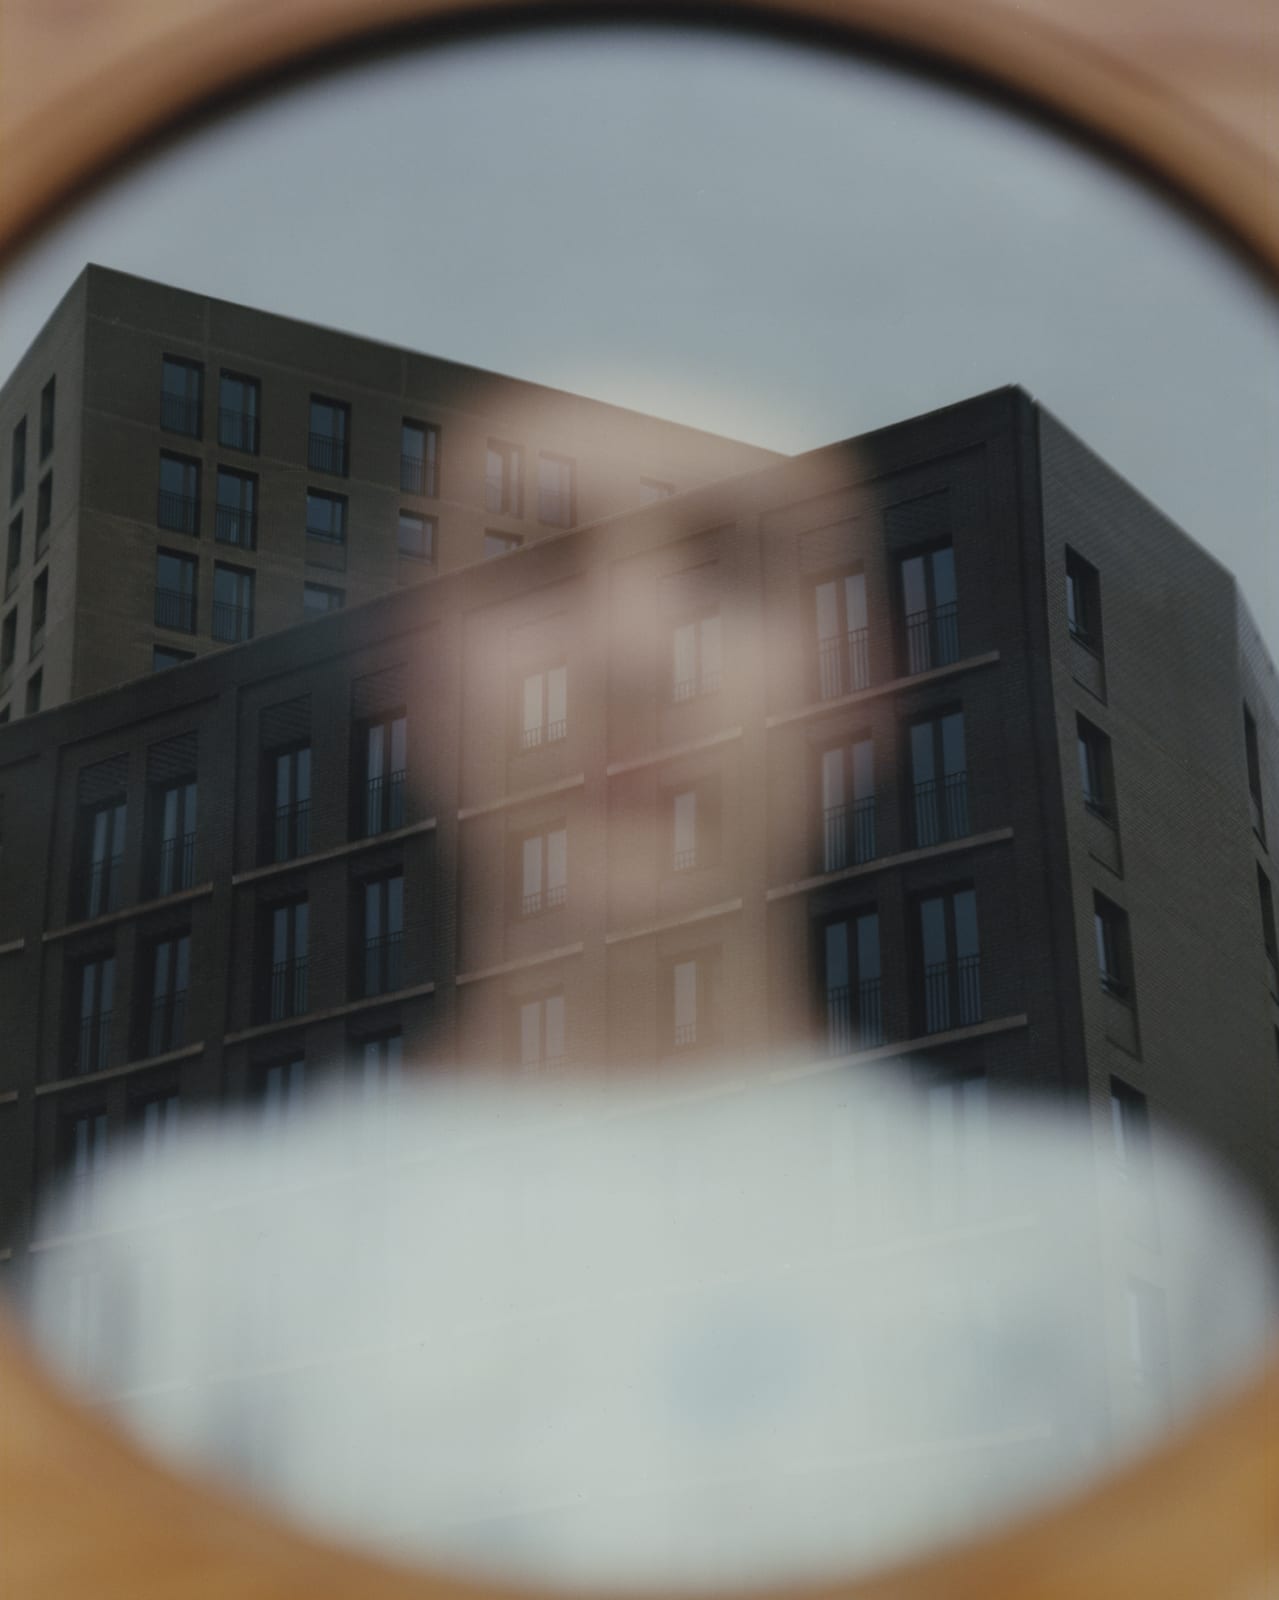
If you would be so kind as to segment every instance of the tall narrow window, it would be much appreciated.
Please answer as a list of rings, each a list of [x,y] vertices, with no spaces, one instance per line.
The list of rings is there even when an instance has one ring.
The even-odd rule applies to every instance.
[[[520,907],[522,916],[529,916],[564,905],[567,897],[567,831],[563,825],[522,838],[519,845]]]
[[[435,426],[406,419],[402,422],[400,464],[400,489],[406,493],[436,498],[438,491],[439,430]]]
[[[9,596],[17,585],[19,571],[21,562],[22,540],[22,515],[20,511],[10,522],[8,532],[5,579],[5,598]]]
[[[721,788],[719,774],[710,774],[693,783],[668,791],[672,841],[670,858],[672,870],[679,872],[708,867],[718,859],[721,824]]]
[[[265,1019],[274,1021],[305,1014],[308,1008],[309,948],[309,906],[304,898],[271,908],[267,915],[266,931],[269,959],[266,975]]]
[[[1255,831],[1264,845],[1266,838],[1262,791],[1261,767],[1257,724],[1246,704],[1243,708],[1246,762],[1252,824]]]
[[[398,516],[397,547],[400,554],[422,561],[431,562],[435,561],[436,519],[401,509]]]
[[[259,449],[260,384],[257,379],[229,371],[221,371],[219,383],[218,439],[221,446],[256,455]]]
[[[213,638],[223,642],[243,642],[253,637],[255,574],[250,570],[220,564],[215,564],[212,621]]]
[[[1077,719],[1077,751],[1082,795],[1086,809],[1110,824],[1114,817],[1113,794],[1113,781],[1110,740],[1103,732],[1080,715]]]
[[[1094,894],[1094,929],[1099,978],[1103,991],[1120,999],[1129,999],[1131,994],[1131,962],[1127,913],[1100,894]]]
[[[39,456],[42,463],[49,455],[54,448],[55,430],[56,379],[52,376],[41,392],[40,419],[40,445]]]
[[[308,489],[306,500],[306,533],[308,537],[332,544],[343,545],[346,539],[347,497]]]
[[[899,573],[905,644],[905,671],[917,673],[952,663],[959,658],[959,640],[956,577],[953,546],[946,544],[905,558],[900,562]]]
[[[828,699],[866,688],[870,682],[868,620],[865,575],[859,571],[827,579],[816,585],[815,594],[819,698]]]
[[[714,1044],[718,1037],[719,1022],[717,996],[719,953],[713,950],[705,950],[674,961],[669,966],[670,1036],[672,1048],[677,1051],[700,1049]]]
[[[26,715],[34,715],[40,711],[42,696],[42,669],[31,674],[27,681],[24,710]]]
[[[308,451],[308,464],[311,469],[334,475],[347,476],[349,469],[349,406],[343,402],[312,395],[310,405],[310,425]]]
[[[269,837],[271,841],[271,860],[279,862],[307,854],[310,848],[311,772],[311,750],[309,744],[285,750],[272,751],[267,758],[267,792],[271,798]]]
[[[10,498],[12,503],[20,498],[25,490],[27,421],[25,415],[14,427],[11,448],[11,487]]]
[[[825,923],[822,934],[825,1038],[827,1053],[835,1057],[881,1044],[884,1040],[879,923],[877,912],[872,910]]]
[[[157,524],[163,528],[196,536],[199,531],[200,465],[197,460],[163,452],[160,457],[157,508]]]
[[[969,813],[964,721],[962,711],[957,710],[911,724],[910,745],[914,842],[919,848],[966,836],[969,831]]]
[[[190,934],[185,931],[159,939],[152,948],[151,981],[145,1037],[145,1053],[152,1056],[163,1054],[178,1048],[185,1042],[187,1003],[190,974]]]
[[[1067,621],[1070,637],[1096,655],[1100,655],[1102,648],[1100,582],[1098,570],[1069,547],[1065,552]]]
[[[6,614],[0,628],[0,669],[8,669],[12,667],[16,658],[17,625],[18,619],[18,606],[16,605]]]
[[[166,355],[162,363],[160,410],[160,426],[167,431],[198,438],[202,431],[202,402],[203,368],[199,363]]]
[[[873,742],[869,737],[826,749],[821,755],[822,869],[829,872],[874,859],[878,852],[877,810]]]
[[[1144,1186],[1150,1182],[1152,1156],[1149,1117],[1146,1096],[1113,1076],[1110,1083],[1112,1123],[1116,1160],[1122,1175]]]
[[[35,657],[43,647],[47,617],[48,599],[49,571],[47,565],[36,579],[33,586],[31,623],[29,652],[31,659]]]
[[[256,548],[257,518],[257,479],[255,475],[219,466],[217,473],[217,500],[215,514],[215,536],[218,541],[249,550]]]
[[[361,994],[366,997],[392,992],[402,987],[402,969],[404,918],[404,879],[401,872],[366,881],[362,886],[364,939],[361,963]]]
[[[192,633],[196,631],[197,609],[197,565],[196,558],[161,549],[157,552],[154,619],[157,626]]]
[[[360,1086],[365,1097],[378,1096],[394,1089],[401,1080],[403,1071],[403,1035],[398,1031],[365,1038],[360,1041],[357,1062]]]
[[[517,1063],[524,1071],[559,1065],[565,1057],[565,998],[562,991],[558,990],[517,1002],[515,1018],[515,1046]]]
[[[918,909],[918,930],[922,985],[922,1032],[931,1033],[979,1022],[982,1016],[979,939],[975,890],[966,887],[921,899]]]
[[[73,1069],[77,1076],[103,1070],[109,1065],[110,1037],[114,1009],[115,955],[105,954],[83,961],[79,968],[77,991],[77,1023],[73,1052]]]
[[[567,731],[567,666],[561,664],[524,676],[521,684],[519,749],[527,750],[565,738]]]
[[[49,531],[52,520],[52,502],[53,486],[51,473],[46,473],[40,481],[37,492],[36,517],[35,531],[36,535],[36,553],[37,559],[45,547],[45,536]]]
[[[521,448],[508,442],[489,440],[486,453],[485,506],[489,512],[520,516],[522,511]]]
[[[360,803],[363,835],[369,837],[405,826],[405,792],[407,772],[407,720],[403,712],[388,715],[364,725],[362,730],[364,759]]]
[[[195,859],[197,788],[194,779],[188,778],[177,782],[154,787],[153,794],[154,831],[153,835],[154,865],[153,890],[160,897],[192,887],[195,881]]]
[[[679,624],[674,629],[672,639],[672,698],[677,703],[719,690],[722,677],[721,616],[716,612]]]
[[[82,813],[80,823],[81,884],[79,909],[84,918],[91,918],[119,908],[121,900],[127,804],[122,796],[88,807]]]
[[[539,458],[538,513],[540,522],[559,527],[570,527],[574,519],[574,494],[575,464],[571,459],[561,456],[542,454]]]
[[[1274,988],[1279,994],[1279,940],[1276,935],[1276,925],[1273,894],[1270,879],[1258,864],[1257,875],[1264,949],[1271,968],[1271,981]]]
[[[138,1138],[142,1160],[154,1160],[172,1147],[178,1133],[180,1109],[180,1094],[174,1089],[170,1088],[147,1094],[133,1101],[130,1107],[130,1122]]]
[[[105,1167],[108,1147],[108,1116],[101,1106],[62,1114],[59,1119],[57,1142],[57,1160],[60,1171],[71,1192],[71,1211],[78,1222],[86,1219],[95,1189]]]

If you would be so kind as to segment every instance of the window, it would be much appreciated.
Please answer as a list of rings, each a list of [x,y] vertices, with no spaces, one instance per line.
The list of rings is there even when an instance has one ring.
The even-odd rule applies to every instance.
[[[306,898],[271,907],[266,914],[266,937],[269,959],[266,973],[265,1020],[276,1021],[305,1014],[308,1008],[309,928],[309,907]]]
[[[1100,579],[1097,569],[1068,547],[1065,554],[1066,575],[1067,622],[1071,637],[1095,654],[1101,655],[1101,638]]]
[[[921,1024],[923,1033],[936,1033],[956,1026],[973,1025],[981,1020],[980,958],[976,898],[973,888],[963,888],[925,897],[918,904],[919,969],[922,980]]]
[[[567,897],[567,833],[565,825],[558,825],[545,831],[523,837],[519,842],[520,904],[521,915],[526,917],[564,905]]]
[[[1257,725],[1247,705],[1243,709],[1246,761],[1252,823],[1254,829],[1264,845],[1266,839],[1262,795],[1261,769]]]
[[[910,728],[910,748],[914,842],[919,848],[966,836],[969,831],[969,817],[964,724],[963,712],[956,710],[913,723]]]
[[[840,871],[852,862],[860,864],[874,859],[878,853],[877,820],[873,740],[862,738],[824,750],[821,755],[821,797],[823,830],[822,871]]]
[[[522,503],[521,463],[522,452],[519,446],[499,441],[489,440],[486,454],[485,505],[489,512],[505,513],[517,517],[521,515]]]
[[[563,663],[523,677],[521,692],[519,750],[528,750],[565,738],[567,731],[567,667]]]
[[[212,634],[215,639],[224,642],[243,642],[253,637],[255,576],[251,570],[233,567],[219,563],[215,565],[212,616]]]
[[[672,698],[676,703],[719,690],[721,684],[722,666],[721,626],[719,612],[677,624],[672,635]]]
[[[1165,1397],[1169,1374],[1167,1321],[1164,1295],[1159,1289],[1148,1283],[1133,1279],[1127,1285],[1129,1349],[1134,1379],[1137,1383]]]
[[[256,547],[257,515],[257,479],[255,475],[221,467],[217,469],[215,523],[215,537],[218,541],[250,550]]]
[[[917,673],[954,662],[959,658],[956,576],[953,546],[946,544],[902,559],[899,568],[905,647],[905,671]]]
[[[1277,938],[1273,894],[1270,880],[1258,864],[1257,877],[1261,914],[1264,949],[1272,971],[1272,984],[1279,992],[1279,942]]]
[[[219,390],[218,440],[221,446],[253,454],[259,451],[260,384],[257,379],[225,370],[220,373]]]
[[[517,1001],[514,1007],[514,1062],[525,1071],[560,1065],[565,1058],[565,998],[562,991],[556,990],[538,996]]]
[[[47,566],[36,579],[33,586],[29,652],[30,657],[34,658],[42,649],[47,618],[49,573]]]
[[[303,1102],[306,1091],[306,1062],[303,1056],[291,1056],[283,1060],[267,1064],[257,1069],[253,1089],[264,1127],[270,1133],[278,1133],[284,1125],[296,1116]]]
[[[185,1041],[187,1000],[190,974],[190,933],[185,931],[158,939],[153,946],[150,967],[150,980],[143,1046],[144,1055],[155,1056],[180,1048]]]
[[[642,477],[639,481],[639,500],[641,505],[651,504],[670,497],[676,492],[674,485],[660,480]]]
[[[11,504],[23,494],[25,486],[27,421],[25,415],[15,426],[12,437],[11,456]]]
[[[669,995],[671,1010],[670,1038],[673,1049],[678,1052],[709,1047],[718,1039],[718,952],[708,950],[677,959],[670,964]]]
[[[26,715],[34,715],[40,711],[42,696],[42,669],[32,674],[28,680],[25,693],[25,704],[24,709]]]
[[[108,1118],[104,1108],[95,1107],[60,1114],[58,1123],[56,1160],[63,1180],[71,1188],[71,1213],[80,1221],[85,1220],[106,1161],[108,1146]]]
[[[719,854],[721,819],[721,792],[719,774],[711,774],[695,783],[680,786],[668,792],[669,815],[671,832],[670,869],[677,872],[699,869],[714,864]]]
[[[48,533],[52,520],[52,474],[47,472],[40,482],[37,492],[36,523],[35,531],[37,538],[37,556],[42,548],[40,542],[41,536]]]
[[[16,586],[21,560],[22,530],[22,516],[19,512],[9,523],[6,558],[5,596],[8,597]]]
[[[494,532],[485,531],[483,552],[485,559],[496,557],[519,549],[523,541],[519,536]]]
[[[180,1096],[176,1089],[168,1088],[155,1092],[148,1093],[131,1101],[129,1111],[130,1124],[139,1141],[141,1155],[144,1160],[152,1160],[171,1148],[177,1136],[179,1123]]]
[[[538,514],[540,522],[559,527],[570,527],[574,520],[575,464],[571,459],[554,455],[543,454],[539,457]]]
[[[195,558],[160,549],[156,556],[155,625],[189,633],[195,633],[197,612],[197,563]]]
[[[336,544],[344,544],[346,538],[347,504],[346,497],[308,489],[306,504],[306,532],[309,537]]]
[[[1106,822],[1113,822],[1113,771],[1111,761],[1111,744],[1108,736],[1080,715],[1077,719],[1077,747],[1082,796],[1087,809]]]
[[[402,986],[402,968],[404,917],[404,879],[401,872],[366,881],[362,886],[363,912],[363,945],[359,978],[359,994],[368,997],[394,992]]]
[[[866,688],[870,682],[867,608],[865,574],[859,571],[831,578],[816,584],[815,603],[819,698],[828,699]]]
[[[824,1015],[826,1051],[833,1057],[880,1045],[884,1040],[879,922],[877,911],[871,910],[827,922],[822,929],[822,962],[824,977]]]
[[[154,787],[152,799],[153,817],[152,831],[153,891],[160,897],[193,887],[195,880],[195,862],[197,787],[192,777],[177,782]]]
[[[369,837],[405,826],[405,790],[407,766],[407,722],[404,712],[396,712],[364,725],[362,731],[363,757],[358,798],[358,811],[364,836]]]
[[[157,523],[162,528],[197,536],[199,530],[200,465],[195,459],[163,452],[160,457],[157,511]]]
[[[309,617],[327,614],[342,609],[344,605],[344,593],[342,589],[310,582],[305,582],[303,594],[303,607],[305,615]]]
[[[1112,1125],[1117,1163],[1122,1175],[1146,1185],[1150,1181],[1152,1156],[1149,1117],[1146,1096],[1113,1076],[1110,1082]]]
[[[199,363],[166,355],[162,361],[160,424],[164,430],[197,438],[202,435],[202,398],[203,368]]]
[[[152,672],[160,672],[194,659],[194,652],[176,649],[171,647],[157,645],[153,647],[153,655]]]
[[[396,1087],[401,1080],[403,1068],[403,1039],[399,1030],[365,1038],[359,1042],[356,1066],[362,1091],[366,1097],[384,1094]]]
[[[1128,999],[1131,991],[1131,964],[1127,915],[1123,910],[1100,894],[1094,894],[1094,929],[1099,976],[1102,990],[1120,999]]]
[[[270,800],[268,837],[270,841],[269,860],[279,862],[306,855],[310,850],[311,750],[308,744],[289,749],[272,751],[266,756],[266,780],[264,791]]]
[[[401,510],[398,519],[397,548],[401,554],[432,563],[435,557],[436,519]]]
[[[56,377],[51,377],[41,393],[40,412],[40,443],[39,456],[42,463],[53,450],[55,435],[55,413]]]
[[[16,647],[18,608],[16,604],[6,615],[0,628],[0,669],[11,668],[16,657]]]
[[[114,954],[102,954],[82,961],[79,966],[77,993],[78,1008],[73,1053],[73,1070],[78,1076],[106,1069],[109,1063],[111,1026],[114,1006],[115,962]]]
[[[346,477],[349,469],[349,406],[342,402],[312,395],[310,405],[310,424],[308,454],[308,465],[314,470]]]
[[[439,428],[404,418],[402,423],[400,467],[400,487],[403,492],[436,498],[438,491]]]
[[[121,901],[127,806],[125,798],[121,795],[83,808],[80,820],[80,838],[79,913],[87,919],[118,909]]]

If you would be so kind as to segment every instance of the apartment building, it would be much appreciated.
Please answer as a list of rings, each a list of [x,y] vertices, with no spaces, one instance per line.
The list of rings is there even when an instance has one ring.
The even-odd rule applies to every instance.
[[[1133,1226],[1108,1264],[1128,1285],[1128,1324],[1108,1330],[1116,1361],[1144,1370],[1146,1404],[1169,1360],[1161,1306],[1169,1283],[1150,1181],[1170,1130],[1192,1129],[1278,1212],[1279,982],[1270,851],[1279,801],[1279,694],[1272,665],[1229,575],[1021,390],[1008,389],[546,538],[506,560],[483,562],[0,729],[0,1007],[9,1043],[0,1077],[0,1244],[14,1262],[32,1248],[32,1196],[60,1168],[88,1188],[107,1148],[130,1131],[162,1141],[186,1107],[257,1100],[279,1117],[321,1078],[374,1085],[404,1070],[678,1074],[694,1063],[731,1083],[745,1057],[767,1054],[777,1081],[880,1064],[909,1072],[935,1125],[943,1211],[953,1222],[980,1166],[986,1097],[1029,1092],[1088,1106],[1106,1162],[1118,1163],[1133,1196]]]
[[[523,545],[547,534],[778,459],[772,453],[565,393],[91,266],[77,279],[0,392],[0,450],[9,452],[4,597],[0,612],[0,721],[10,720]]]

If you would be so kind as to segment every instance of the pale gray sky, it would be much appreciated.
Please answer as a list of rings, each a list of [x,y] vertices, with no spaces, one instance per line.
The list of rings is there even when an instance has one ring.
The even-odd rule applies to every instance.
[[[17,261],[0,288],[0,371],[5,373],[87,260],[588,394],[792,452],[819,445],[1012,381],[1019,381],[1238,575],[1274,650],[1279,642],[1279,578],[1273,510],[1279,501],[1279,306],[1235,261],[1160,200],[1050,134],[962,96],[885,69],[725,35],[618,29],[494,39],[368,65],[241,113],[120,179]]]

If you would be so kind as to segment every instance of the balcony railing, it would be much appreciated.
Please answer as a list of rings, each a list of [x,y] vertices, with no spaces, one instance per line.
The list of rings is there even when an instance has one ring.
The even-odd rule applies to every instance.
[[[426,463],[423,458],[401,454],[400,461],[400,487],[403,492],[420,495],[425,494],[434,494],[434,484],[428,490]]]
[[[181,1047],[185,1040],[185,1029],[187,998],[187,990],[181,989],[155,1000],[151,1009],[147,1041],[147,1054],[151,1056],[161,1055]]]
[[[719,690],[721,681],[721,673],[715,669],[702,670],[698,675],[674,680],[673,689],[673,698],[676,703],[686,701],[700,695],[710,694]]]
[[[957,603],[951,602],[932,609],[906,614],[907,669],[909,673],[918,673],[955,662],[959,659]]]
[[[676,1025],[674,1029],[674,1042],[677,1047],[688,1047],[696,1044],[698,1033],[696,1021]]]
[[[100,1012],[93,1016],[81,1019],[75,1061],[75,1071],[81,1075],[103,1070],[109,1065],[110,1033],[113,1013],[109,1010]]]
[[[244,642],[253,636],[253,612],[251,606],[215,601],[212,608],[212,636],[220,642]]]
[[[678,872],[695,869],[697,862],[697,851],[695,846],[690,848],[675,850],[674,855],[674,870]]]
[[[200,401],[169,393],[162,393],[160,407],[160,422],[163,429],[192,437],[199,437],[201,432]]]
[[[868,629],[849,630],[847,635],[818,640],[818,653],[819,697],[825,700],[870,687],[870,674]]]
[[[219,442],[221,446],[257,455],[259,448],[259,421],[255,414],[236,409],[220,408],[219,413]]]
[[[875,978],[861,981],[855,986],[834,986],[826,990],[826,1048],[830,1056],[840,1056],[881,1045],[884,1041],[881,979]]]
[[[405,820],[405,792],[406,772],[402,769],[368,779],[365,788],[364,827],[365,836],[369,837],[403,827]]]
[[[196,627],[196,602],[194,594],[158,587],[155,593],[155,610],[154,617],[156,625],[193,634]]]
[[[402,987],[403,933],[396,932],[365,940],[363,967],[363,997],[369,997],[393,992]]]
[[[268,1020],[275,1021],[305,1014],[308,1008],[308,961],[305,956],[276,964],[271,967],[268,1000]]]
[[[86,869],[83,909],[85,918],[91,918],[119,909],[121,897],[123,854],[118,854],[113,857],[91,862]]]
[[[326,433],[309,432],[308,464],[311,469],[334,475],[346,476],[348,472],[348,451],[346,440]]]
[[[195,535],[198,530],[198,501],[195,496],[162,490],[158,492],[157,509],[157,524],[164,529]]]
[[[861,864],[875,859],[878,853],[877,818],[877,801],[873,795],[854,802],[851,807],[843,804],[823,809],[823,871],[840,871],[851,863]]]
[[[953,1027],[971,1025],[981,1021],[980,955],[975,955],[928,965],[924,973],[924,1004],[923,1031],[930,1034]]]
[[[215,536],[218,541],[246,549],[254,549],[256,541],[256,517],[254,512],[246,508],[219,504],[215,514]]]
[[[161,841],[157,861],[156,891],[160,895],[165,895],[192,887],[194,883],[195,848],[196,834],[192,832],[165,838]]]
[[[273,848],[275,861],[280,862],[308,854],[310,846],[310,801],[306,800],[276,808],[274,816]]]
[[[946,776],[939,785],[936,780],[927,780],[914,785],[915,845],[924,847],[944,841],[966,837],[970,831],[966,771],[960,771]]]

